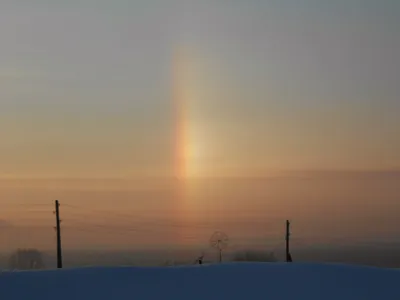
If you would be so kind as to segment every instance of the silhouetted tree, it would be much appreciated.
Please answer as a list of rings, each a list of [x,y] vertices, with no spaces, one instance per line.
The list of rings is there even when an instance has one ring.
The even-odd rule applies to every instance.
[[[42,253],[36,249],[19,249],[12,253],[9,259],[9,265],[10,269],[24,270],[43,269],[45,268]]]

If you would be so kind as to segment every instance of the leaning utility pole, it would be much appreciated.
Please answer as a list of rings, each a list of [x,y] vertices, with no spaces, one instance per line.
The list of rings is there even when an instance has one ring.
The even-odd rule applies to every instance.
[[[288,219],[286,222],[286,262],[292,262],[292,260],[290,252],[289,244],[290,236],[290,223]]]
[[[56,224],[57,238],[57,268],[61,269],[62,267],[62,252],[61,241],[60,222],[59,207],[60,205],[58,200],[56,200],[55,203]]]

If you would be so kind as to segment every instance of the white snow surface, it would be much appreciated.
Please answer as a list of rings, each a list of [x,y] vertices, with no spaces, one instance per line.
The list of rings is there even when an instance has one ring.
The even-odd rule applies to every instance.
[[[400,270],[332,264],[272,263],[231,263],[227,264],[189,266],[181,267],[139,268],[135,267],[66,269],[45,271],[28,271],[0,272],[0,300],[7,300],[104,300],[147,299],[151,300],[162,299],[185,300],[221,300],[225,299],[234,300],[251,299],[314,300],[400,300]]]

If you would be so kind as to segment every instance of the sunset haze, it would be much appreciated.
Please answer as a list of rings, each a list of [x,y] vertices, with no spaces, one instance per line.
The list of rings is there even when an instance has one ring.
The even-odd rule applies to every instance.
[[[400,1],[345,0],[197,1],[192,0],[96,1],[5,0],[0,6],[0,251],[23,247],[52,248],[54,244],[54,200],[60,199],[65,248],[133,248],[173,246],[193,246],[207,250],[209,236],[216,230],[228,231],[233,246],[252,245],[281,246],[285,219],[292,219],[299,244],[369,241],[400,241],[400,222],[397,218],[400,206]]]

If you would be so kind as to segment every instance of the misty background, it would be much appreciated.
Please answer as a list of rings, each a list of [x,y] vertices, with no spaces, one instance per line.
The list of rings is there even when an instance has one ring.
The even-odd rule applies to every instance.
[[[62,239],[66,265],[119,263],[145,263],[144,252],[154,265],[169,259],[193,260],[204,251],[211,258],[216,255],[209,246],[209,238],[216,229],[226,232],[230,239],[229,251],[256,249],[279,256],[284,242],[284,221],[292,220],[292,254],[294,259],[357,261],[373,264],[398,265],[400,194],[400,56],[400,1],[345,0],[197,1],[166,0],[128,1],[97,1],[4,0],[0,5],[0,248],[5,266],[12,252],[19,248],[34,248],[47,253],[46,264],[52,267],[56,241],[55,232],[54,199],[61,202]],[[175,80],[174,75],[181,72],[183,80]],[[176,178],[177,172],[188,176]]]
[[[9,187],[2,186],[1,199],[14,199],[8,203],[3,200],[2,211],[9,219],[1,221],[1,236],[3,257],[8,259],[10,253],[19,248],[36,248],[47,253],[50,268],[55,260],[56,240],[54,206],[53,200],[56,196],[60,201],[62,240],[66,265],[109,264],[118,264],[160,265],[172,260],[190,264],[203,253],[208,260],[217,260],[217,251],[211,248],[209,240],[215,230],[226,232],[230,240],[226,255],[231,258],[236,252],[253,250],[267,254],[273,252],[276,259],[284,259],[285,219],[292,220],[291,252],[294,258],[313,261],[324,260],[391,266],[398,266],[399,260],[400,235],[398,222],[400,173],[307,172],[288,174],[273,178],[213,178],[193,179],[187,191],[185,202],[179,201],[175,180],[158,179],[134,180],[20,180],[1,181]],[[23,199],[29,194],[29,200]]]

